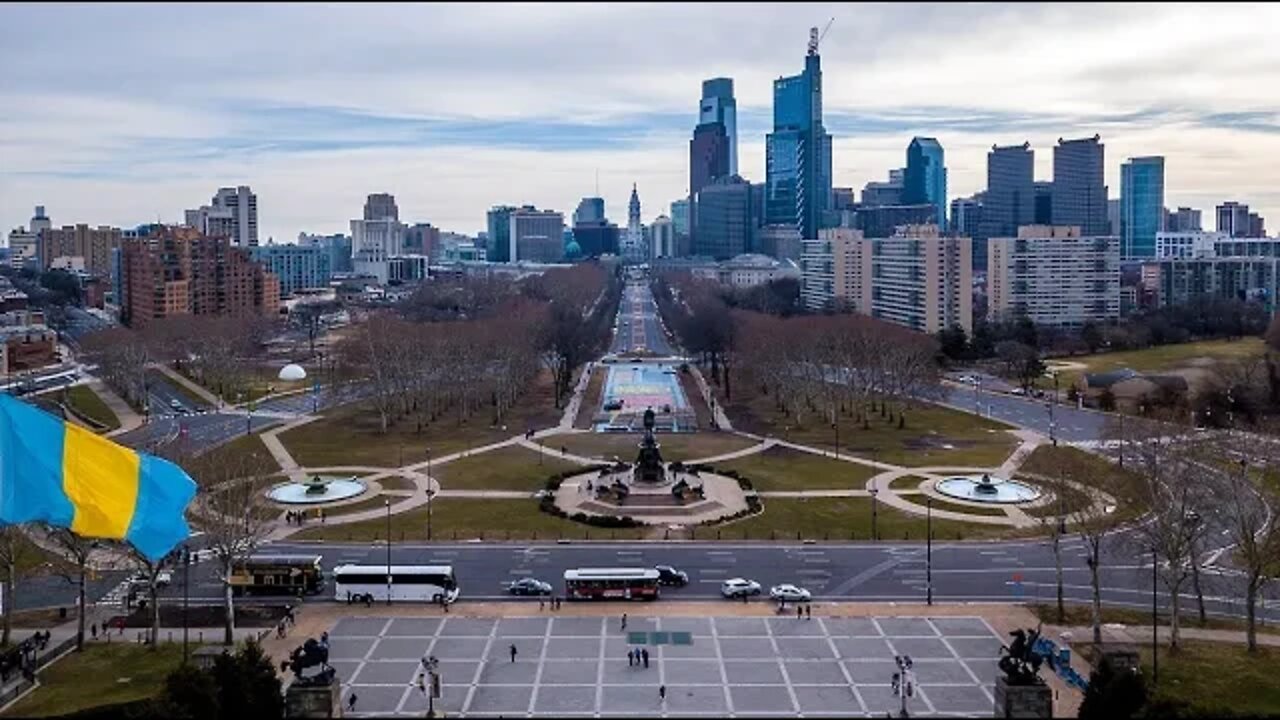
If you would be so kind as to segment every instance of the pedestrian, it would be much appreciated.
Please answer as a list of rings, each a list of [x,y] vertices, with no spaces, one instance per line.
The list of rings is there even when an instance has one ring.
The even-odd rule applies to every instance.
[[[641,655],[643,663],[644,668],[648,669],[649,665],[649,654],[646,648],[641,648]]]
[[[539,608],[540,612],[544,610],[544,607],[545,603],[542,597],[540,595],[539,600]]]
[[[803,619],[804,610],[803,606],[798,604],[796,608],[797,614],[797,619]]]
[[[659,693],[660,701],[665,701],[666,691],[665,683],[664,685],[660,685],[659,689]]]
[[[810,620],[811,618],[811,605],[806,604],[805,608],[806,620]]]
[[[621,629],[625,631],[627,624],[627,614],[623,613],[621,620]]]
[[[517,648],[514,643],[510,645],[510,652],[511,662],[514,663],[516,659],[517,653]]]
[[[746,604],[748,603],[748,597],[746,593],[742,593],[741,596],[743,603]]]
[[[348,712],[354,712],[356,707],[357,699],[357,694],[353,691],[349,696],[348,700],[347,707]]]
[[[327,631],[323,631],[321,637],[321,644],[327,647],[329,643],[329,635]]]
[[[96,640],[97,634],[97,627],[96,623],[95,623],[91,625],[91,634],[92,638]]]
[[[635,649],[629,649],[627,654],[628,658],[629,667],[633,667],[635,664]]]

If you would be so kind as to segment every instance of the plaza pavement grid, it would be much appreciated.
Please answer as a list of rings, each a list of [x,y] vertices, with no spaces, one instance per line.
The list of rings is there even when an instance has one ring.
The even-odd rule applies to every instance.
[[[428,700],[413,682],[423,656],[436,655],[443,689],[435,709],[454,717],[799,716],[807,717],[896,714],[899,702],[890,689],[897,654],[911,655],[918,683],[917,694],[907,702],[912,715],[988,715],[994,710],[992,693],[1001,638],[982,617],[754,617],[629,617],[625,632],[618,617],[543,616],[491,618],[405,617],[345,617],[330,633],[330,660],[342,682],[344,710],[350,693],[358,693],[354,716],[424,716]],[[647,669],[627,665],[628,641],[639,640],[643,632],[652,665]],[[659,685],[666,685],[666,702],[659,700]],[[509,655],[512,644],[518,649],[515,663]]]

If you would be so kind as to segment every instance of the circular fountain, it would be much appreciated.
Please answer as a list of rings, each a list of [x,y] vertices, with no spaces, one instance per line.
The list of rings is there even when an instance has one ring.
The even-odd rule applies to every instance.
[[[367,488],[366,484],[353,477],[342,478],[314,476],[301,482],[288,482],[274,487],[266,493],[271,500],[285,504],[319,504],[352,498],[364,492]]]
[[[1025,503],[1041,497],[1041,490],[1022,482],[999,478],[992,478],[988,473],[980,476],[965,476],[949,477],[937,482],[934,488],[941,494],[958,499],[976,502],[1002,504]]]

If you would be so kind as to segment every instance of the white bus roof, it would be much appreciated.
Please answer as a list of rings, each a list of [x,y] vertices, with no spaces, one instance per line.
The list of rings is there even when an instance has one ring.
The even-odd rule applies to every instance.
[[[619,579],[651,579],[655,580],[659,578],[659,572],[653,568],[580,568],[566,570],[564,574],[564,580],[596,580]]]
[[[245,563],[280,563],[303,562],[320,562],[323,555],[315,554],[264,553],[256,553],[251,555],[246,559]]]
[[[391,565],[390,570],[393,575],[400,574],[453,574],[453,567],[449,565],[434,565],[430,566],[418,565]],[[376,565],[366,564],[362,565],[352,564],[336,566],[333,571],[335,574],[344,573],[362,574],[375,573],[387,574],[388,565]]]

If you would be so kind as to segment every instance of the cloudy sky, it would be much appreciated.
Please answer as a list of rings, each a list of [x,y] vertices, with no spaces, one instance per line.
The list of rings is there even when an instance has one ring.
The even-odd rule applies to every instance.
[[[393,192],[405,218],[472,235],[482,228],[490,205],[532,203],[569,212],[598,185],[611,219],[624,221],[630,186],[638,184],[647,222],[686,192],[688,146],[703,78],[734,77],[739,109],[740,171],[753,182],[764,179],[764,136],[771,124],[771,80],[800,71],[809,27],[836,18],[822,46],[827,129],[835,136],[835,185],[859,187],[904,164],[905,147],[913,135],[935,135],[945,147],[952,197],[970,194],[985,185],[985,152],[993,144],[1033,143],[1039,180],[1051,178],[1052,146],[1059,137],[1103,136],[1112,198],[1119,194],[1119,164],[1132,155],[1166,156],[1166,205],[1201,207],[1210,226],[1213,205],[1227,198],[1247,202],[1280,228],[1280,85],[1280,5],[1042,5],[632,4],[286,5],[0,5],[0,187],[0,225],[26,225],[35,204],[45,204],[54,223],[133,224],[181,220],[183,209],[207,203],[218,186],[250,184],[259,196],[261,236],[292,241],[300,230],[344,233],[369,192]]]

